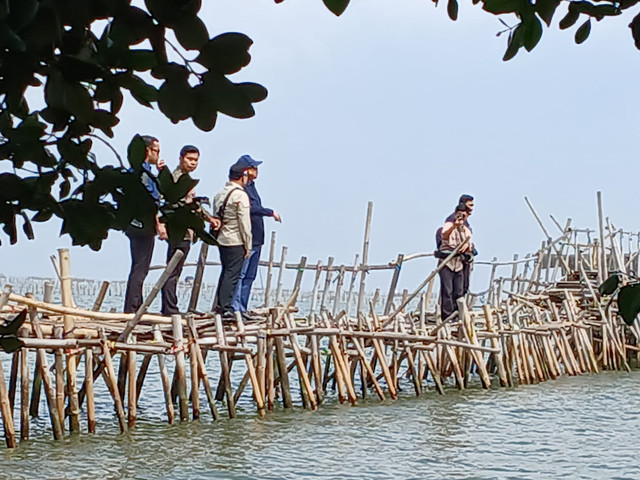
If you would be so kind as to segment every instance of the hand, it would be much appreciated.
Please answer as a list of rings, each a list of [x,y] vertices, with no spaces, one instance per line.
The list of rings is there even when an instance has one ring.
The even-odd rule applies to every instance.
[[[245,248],[245,253],[244,258],[247,259],[251,256],[251,250]]]
[[[158,159],[156,166],[158,170],[162,170],[165,166],[166,164],[164,159],[160,159],[159,161]]]
[[[281,217],[278,213],[274,212],[273,211],[273,216],[274,220],[281,223],[282,221]]]
[[[160,240],[168,240],[168,236],[166,226],[164,223],[157,223],[156,226],[156,231],[158,235]]]
[[[219,218],[213,217],[211,217],[208,219],[212,229],[214,230],[218,230],[221,228],[222,224],[221,220]]]

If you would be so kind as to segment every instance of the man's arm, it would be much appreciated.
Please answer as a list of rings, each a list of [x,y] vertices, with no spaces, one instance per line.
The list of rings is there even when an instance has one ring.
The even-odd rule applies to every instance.
[[[159,220],[159,214],[157,213],[155,217],[155,222],[156,232],[160,240],[166,240],[168,239],[168,235],[166,227],[166,225]]]
[[[280,216],[273,210],[262,206],[261,200],[254,185],[250,187],[244,188],[249,198],[251,207],[251,211],[250,212],[252,216],[260,216],[273,217],[276,221],[281,222]]]
[[[446,222],[442,228],[442,239],[448,241],[450,236],[453,232],[455,228],[455,224],[452,222]]]
[[[236,196],[237,214],[239,229],[245,251],[245,257],[248,258],[252,248],[252,235],[250,215],[250,210],[251,210],[249,198],[244,192],[234,192],[234,196]]]

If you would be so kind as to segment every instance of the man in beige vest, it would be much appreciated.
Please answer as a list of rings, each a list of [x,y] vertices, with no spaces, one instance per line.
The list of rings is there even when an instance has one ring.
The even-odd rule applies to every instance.
[[[252,246],[252,236],[250,214],[250,202],[247,194],[244,189],[249,180],[248,170],[249,166],[240,160],[230,167],[229,180],[221,191],[214,196],[214,212],[223,222],[218,234],[219,252],[222,266],[216,294],[215,312],[222,314],[224,319],[232,320],[234,317],[232,305],[233,298],[241,272],[244,259],[250,257]]]

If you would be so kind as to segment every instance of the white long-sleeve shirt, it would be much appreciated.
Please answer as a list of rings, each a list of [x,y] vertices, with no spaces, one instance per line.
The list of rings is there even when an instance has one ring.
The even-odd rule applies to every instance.
[[[250,202],[247,194],[241,186],[233,182],[227,182],[222,190],[215,195],[214,200],[214,212],[217,214],[230,191],[232,191],[227,202],[222,218],[222,226],[218,236],[218,243],[223,246],[234,246],[243,245],[247,250],[251,250],[252,246],[252,236],[250,214]]]

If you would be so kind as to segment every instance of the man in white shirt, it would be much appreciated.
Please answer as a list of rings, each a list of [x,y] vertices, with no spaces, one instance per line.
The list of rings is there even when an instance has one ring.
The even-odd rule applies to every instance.
[[[233,298],[241,272],[244,259],[250,257],[252,246],[252,238],[249,197],[244,189],[249,181],[249,167],[244,163],[239,161],[230,167],[229,180],[221,191],[214,196],[214,212],[221,219],[222,223],[217,239],[219,246],[220,259],[222,266],[216,294],[215,312],[223,315],[224,319],[234,319],[232,303]]]
[[[179,313],[177,294],[177,284],[194,238],[194,232],[188,229],[185,236],[181,238],[172,238],[168,235],[167,263],[169,262],[177,250],[181,250],[184,255],[170,275],[162,288],[162,314],[168,316]],[[185,145],[180,152],[178,167],[172,173],[174,182],[177,182],[180,177],[184,174],[190,174],[197,168],[200,156],[199,149],[192,145]],[[183,200],[190,204],[195,194],[192,189]]]

